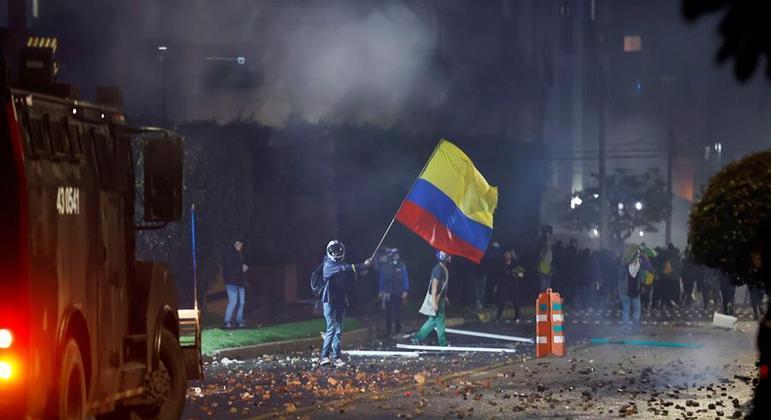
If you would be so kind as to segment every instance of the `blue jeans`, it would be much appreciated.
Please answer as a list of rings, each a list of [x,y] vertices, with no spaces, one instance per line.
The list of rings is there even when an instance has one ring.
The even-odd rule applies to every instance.
[[[238,311],[236,315],[236,322],[240,325],[243,321],[243,313],[245,301],[245,288],[236,285],[226,284],[226,288],[228,297],[228,303],[225,314],[225,323],[229,323],[231,321],[235,307],[238,303]]]
[[[323,312],[326,325],[321,352],[321,357],[332,357],[336,359],[341,357],[341,340],[342,336],[343,320],[345,313],[345,305],[336,305],[325,302],[323,305]]]
[[[621,296],[622,306],[622,321],[625,327],[629,326],[629,316],[630,302],[631,304],[632,316],[633,322],[635,326],[640,326],[641,310],[641,301],[639,296],[632,298],[628,296]]]

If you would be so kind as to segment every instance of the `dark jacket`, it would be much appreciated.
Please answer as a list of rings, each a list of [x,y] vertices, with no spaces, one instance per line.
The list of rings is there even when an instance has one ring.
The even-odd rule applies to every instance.
[[[242,252],[236,251],[233,247],[224,252],[223,257],[223,275],[225,284],[234,285],[244,288],[246,280],[242,268],[244,262]]]
[[[364,274],[366,270],[363,264],[347,264],[343,262],[334,261],[327,257],[324,258],[323,273],[325,284],[322,294],[322,302],[331,304],[337,306],[344,306],[347,302],[347,295],[348,283],[358,274]]]
[[[629,296],[629,280],[630,276],[628,264],[622,264],[618,277],[618,291],[620,296]],[[634,287],[636,287],[637,293],[632,296],[640,296],[640,289],[642,284],[642,280],[645,274],[645,270],[642,266],[642,260],[641,262],[641,267],[638,271],[636,276],[632,282]]]
[[[403,262],[399,261],[396,265],[390,262],[379,265],[379,290],[381,293],[396,294],[400,294],[409,290],[409,284],[407,268]]]
[[[498,303],[503,303],[508,299],[512,298],[512,295],[515,289],[517,279],[515,270],[517,266],[516,261],[512,260],[508,266],[505,262],[498,263],[497,270],[493,278],[494,284],[497,290],[494,296],[494,301]]]

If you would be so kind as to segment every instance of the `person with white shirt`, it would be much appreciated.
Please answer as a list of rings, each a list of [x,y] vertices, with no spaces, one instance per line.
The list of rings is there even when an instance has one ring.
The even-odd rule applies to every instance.
[[[641,309],[641,302],[640,297],[641,293],[642,279],[645,271],[641,269],[641,254],[639,248],[631,255],[631,260],[625,260],[619,277],[618,288],[619,294],[622,304],[622,320],[624,329],[628,330],[632,329],[636,330],[640,329]],[[632,321],[630,324],[630,308]]]

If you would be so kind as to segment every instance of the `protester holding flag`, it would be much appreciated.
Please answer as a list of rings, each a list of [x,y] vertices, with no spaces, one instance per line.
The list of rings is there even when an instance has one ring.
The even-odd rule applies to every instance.
[[[437,249],[437,264],[432,271],[430,284],[420,312],[430,317],[412,340],[417,343],[426,338],[436,328],[440,345],[447,345],[444,321],[444,306],[447,301],[447,287],[449,276],[447,265],[450,261],[450,254],[464,257],[479,265],[492,238],[494,214],[498,198],[497,188],[489,185],[468,156],[454,144],[446,140],[441,140],[402,203],[373,254],[377,253],[393,223],[396,219]]]
[[[447,342],[445,328],[445,304],[449,302],[447,294],[449,275],[447,266],[451,260],[450,255],[442,251],[436,251],[437,263],[432,271],[429,287],[423,303],[420,309],[421,313],[428,316],[427,320],[413,338],[412,343],[418,345],[430,335],[432,331],[437,330],[438,346],[447,346]]]
[[[341,358],[342,325],[348,303],[347,284],[351,275],[365,275],[367,269],[372,263],[371,258],[360,264],[344,264],[345,250],[343,243],[337,240],[333,240],[328,243],[323,264],[323,273],[324,285],[322,293],[323,312],[326,324],[321,353],[320,365],[324,366],[334,363],[337,368],[346,365]]]

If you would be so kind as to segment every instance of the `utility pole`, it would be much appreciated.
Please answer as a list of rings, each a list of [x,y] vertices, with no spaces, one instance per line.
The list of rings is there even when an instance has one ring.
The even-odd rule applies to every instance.
[[[669,124],[669,129],[667,153],[667,195],[670,202],[670,208],[672,205],[672,181],[673,163],[675,150],[675,140],[672,117],[672,112],[670,109]],[[665,241],[667,245],[672,242],[672,212],[671,209],[666,218],[665,237]]]
[[[600,64],[600,76],[598,120],[599,165],[599,184],[600,226],[599,230],[600,236],[600,248],[608,248],[608,216],[607,212],[608,208],[606,177],[606,123],[607,97],[604,71],[602,61]]]
[[[606,179],[606,123],[607,101],[607,88],[605,63],[603,51],[604,47],[602,33],[599,20],[597,16],[597,5],[595,1],[591,2],[591,16],[595,26],[596,34],[597,62],[599,67],[597,85],[599,91],[598,100],[598,128],[599,170],[599,203],[600,209],[599,234],[600,248],[607,249],[609,245],[608,203]]]

